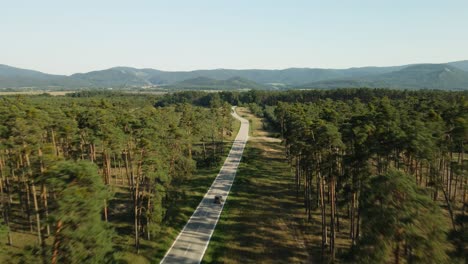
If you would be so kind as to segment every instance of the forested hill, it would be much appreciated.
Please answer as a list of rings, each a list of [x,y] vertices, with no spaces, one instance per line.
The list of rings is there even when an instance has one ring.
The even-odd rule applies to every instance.
[[[468,72],[447,64],[421,64],[406,67],[397,71],[357,78],[343,79],[336,79],[310,83],[302,86],[304,88],[351,88],[358,87],[381,88],[421,89],[463,90],[468,88]]]
[[[449,65],[453,66],[465,71],[468,71],[468,60],[463,60],[465,61],[460,61],[449,63]]]
[[[37,71],[22,69],[0,64],[0,88],[37,88],[60,89],[69,88],[73,89],[79,87],[86,87],[91,85],[91,83],[84,80],[77,79],[62,75],[56,75],[48,74]]]
[[[441,64],[421,64],[384,67],[366,67],[343,69],[293,68],[278,70],[260,70],[256,69],[246,70],[220,69],[170,72],[151,69],[139,69],[128,67],[116,67],[108,69],[83,73],[79,73],[68,76],[62,75],[53,75],[35,71],[16,68],[0,64],[0,89],[36,89],[59,90],[74,90],[78,88],[106,88],[129,89],[145,87],[157,87],[169,90],[206,89],[215,90],[262,89],[292,89],[315,88],[354,88],[361,87],[384,88],[420,89],[468,90],[468,60]]]

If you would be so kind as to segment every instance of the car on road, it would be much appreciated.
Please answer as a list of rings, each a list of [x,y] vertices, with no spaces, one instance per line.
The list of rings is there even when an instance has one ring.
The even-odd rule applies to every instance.
[[[217,204],[222,204],[223,202],[224,201],[222,196],[220,195],[215,195],[214,199],[214,203]]]

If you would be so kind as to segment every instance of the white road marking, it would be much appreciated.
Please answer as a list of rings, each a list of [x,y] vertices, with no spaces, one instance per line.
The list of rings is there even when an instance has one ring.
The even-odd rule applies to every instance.
[[[185,256],[190,248],[191,248],[192,244],[189,244],[189,246],[187,246],[186,251],[185,249],[184,256]]]

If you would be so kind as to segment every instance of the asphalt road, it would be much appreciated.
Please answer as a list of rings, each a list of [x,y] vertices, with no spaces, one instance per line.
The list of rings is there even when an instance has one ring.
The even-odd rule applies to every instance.
[[[224,203],[215,205],[214,200],[215,195],[221,195],[226,200],[234,180],[239,163],[241,159],[244,148],[248,139],[249,125],[249,121],[240,117],[234,112],[232,115],[237,119],[241,121],[241,125],[240,129],[227,158],[216,178],[200,203],[177,238],[160,263],[200,263],[208,246],[210,240],[224,206]]]

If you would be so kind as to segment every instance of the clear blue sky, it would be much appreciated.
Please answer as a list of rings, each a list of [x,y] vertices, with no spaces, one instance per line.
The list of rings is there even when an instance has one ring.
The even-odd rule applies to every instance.
[[[131,0],[125,1],[89,0],[69,1],[65,0],[15,1],[0,0],[0,63],[23,68],[28,68],[56,74],[67,74],[102,69],[115,66],[147,67],[165,70],[183,70],[225,68],[245,69],[250,68],[278,69],[292,67],[346,68],[356,66],[380,66],[424,62],[443,62],[468,59],[468,1],[436,0],[359,0],[285,1],[265,0],[201,0],[185,1]]]

